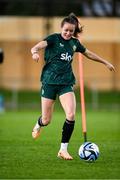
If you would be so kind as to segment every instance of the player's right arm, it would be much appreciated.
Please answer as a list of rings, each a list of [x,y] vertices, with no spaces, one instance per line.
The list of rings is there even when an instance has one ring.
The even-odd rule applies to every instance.
[[[36,60],[34,61],[38,62],[40,58],[38,51],[39,53],[39,50],[46,48],[48,44],[47,45],[47,41],[43,41],[45,40],[41,41],[32,48],[31,49],[32,56],[33,60]]]

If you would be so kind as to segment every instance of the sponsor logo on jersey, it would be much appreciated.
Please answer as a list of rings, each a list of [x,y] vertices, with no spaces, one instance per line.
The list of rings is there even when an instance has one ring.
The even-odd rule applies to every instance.
[[[70,55],[69,55],[68,51],[67,53],[62,53],[60,58],[61,60],[70,61],[72,60],[72,56]]]

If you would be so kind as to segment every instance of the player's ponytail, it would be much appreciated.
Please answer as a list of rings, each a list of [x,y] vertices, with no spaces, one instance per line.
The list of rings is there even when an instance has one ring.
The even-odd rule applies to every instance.
[[[61,23],[61,27],[63,27],[63,25],[67,22],[75,25],[75,28],[74,37],[77,37],[79,33],[80,34],[83,30],[83,25],[82,27],[78,19],[74,13],[70,13],[68,17],[64,18],[62,22]]]
[[[78,19],[74,13],[70,13],[68,17],[72,19],[74,19],[75,25],[76,25],[74,35],[76,38],[80,32],[81,33],[83,31],[83,27],[80,23]]]

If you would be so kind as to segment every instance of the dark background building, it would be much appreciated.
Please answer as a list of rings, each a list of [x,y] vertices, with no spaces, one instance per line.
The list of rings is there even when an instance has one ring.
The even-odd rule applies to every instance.
[[[74,12],[74,13],[79,16],[83,16],[92,17],[90,16],[103,17],[107,16],[111,17],[120,16],[120,0],[83,0],[85,1],[79,0],[0,0],[0,15],[7,15],[30,16],[65,16],[69,14],[70,12]]]

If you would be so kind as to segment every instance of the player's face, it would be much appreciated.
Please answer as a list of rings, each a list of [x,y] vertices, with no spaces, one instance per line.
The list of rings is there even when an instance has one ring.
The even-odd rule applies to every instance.
[[[61,29],[61,33],[62,37],[66,40],[69,40],[73,35],[75,30],[75,26],[76,25],[72,24],[66,22]]]

